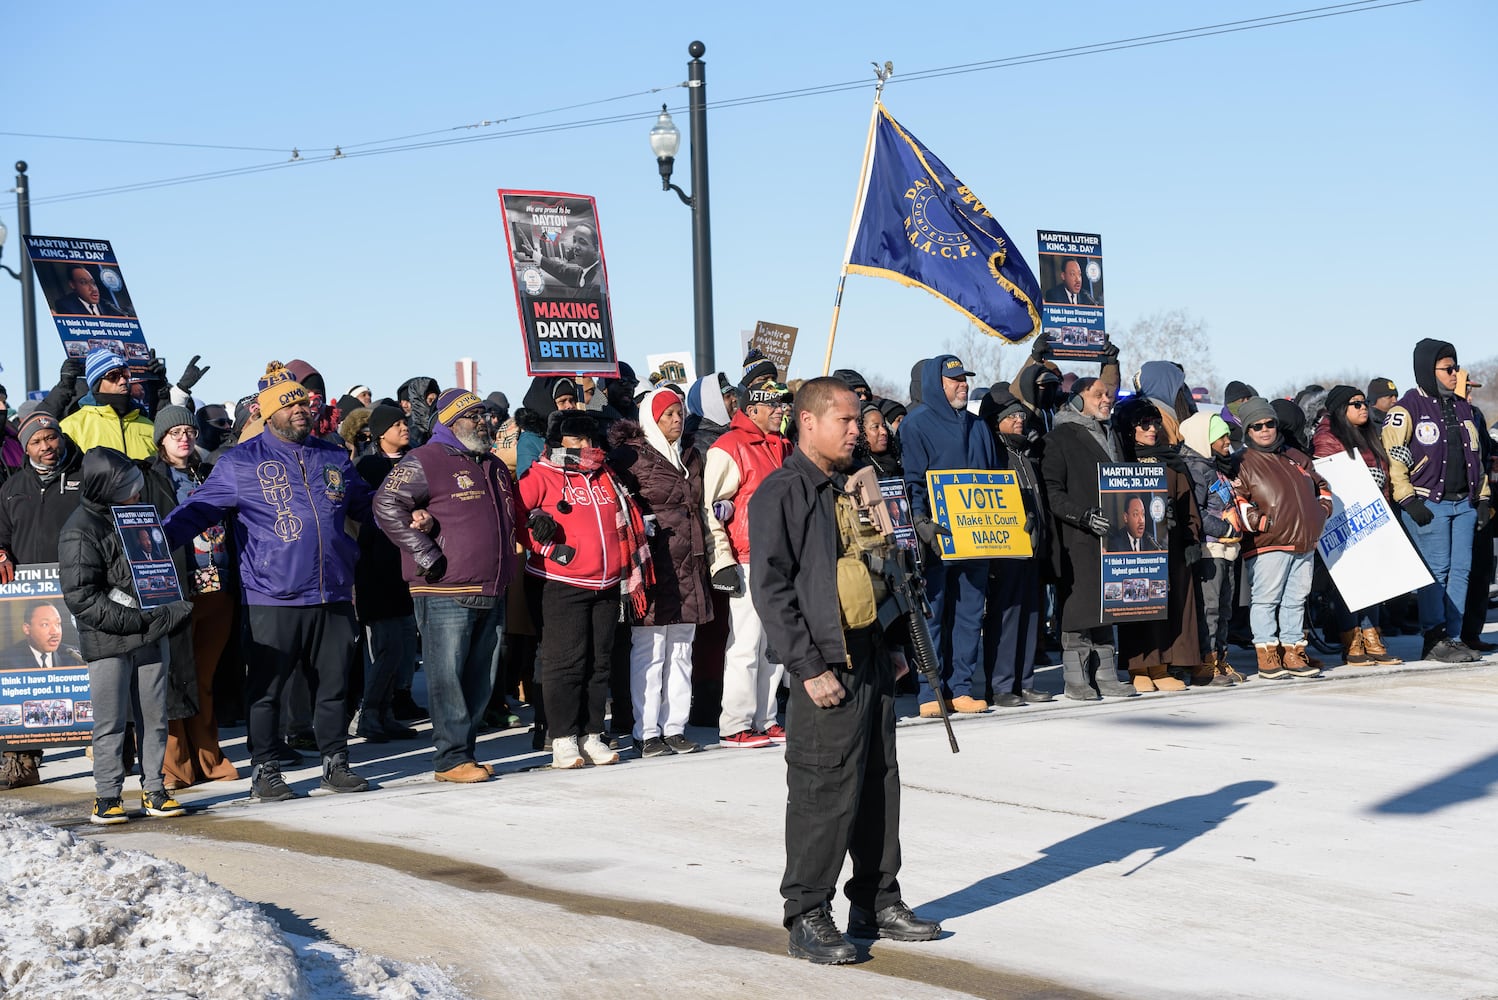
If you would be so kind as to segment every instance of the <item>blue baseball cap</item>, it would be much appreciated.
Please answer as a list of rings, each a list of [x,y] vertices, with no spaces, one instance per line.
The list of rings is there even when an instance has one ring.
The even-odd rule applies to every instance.
[[[957,379],[976,375],[973,371],[967,369],[960,359],[953,355],[940,355],[934,359],[942,377]]]

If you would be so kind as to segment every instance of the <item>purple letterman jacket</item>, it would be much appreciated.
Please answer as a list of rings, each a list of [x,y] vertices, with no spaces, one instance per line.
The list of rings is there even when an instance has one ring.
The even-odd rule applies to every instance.
[[[488,452],[477,457],[462,447],[446,425],[435,424],[430,442],[404,455],[376,492],[373,503],[376,522],[401,551],[402,573],[413,596],[500,596],[513,576],[517,558],[515,531],[516,488],[507,466]],[[410,528],[413,511],[425,508],[436,521],[435,535]],[[439,578],[429,581],[424,574],[440,556],[446,559],[446,569]]]
[[[1383,440],[1390,457],[1391,494],[1396,503],[1404,504],[1413,496],[1439,502],[1445,494],[1447,448],[1446,433],[1441,401],[1418,388],[1411,388],[1385,418]],[[1479,499],[1488,495],[1487,477],[1482,467],[1473,409],[1465,400],[1457,399],[1455,405],[1462,436],[1463,454],[1466,461],[1469,499],[1475,506]]]

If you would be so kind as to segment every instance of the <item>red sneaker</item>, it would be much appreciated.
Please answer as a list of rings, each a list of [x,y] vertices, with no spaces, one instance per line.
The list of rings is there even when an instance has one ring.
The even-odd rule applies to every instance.
[[[779,745],[783,745],[787,742],[786,731],[780,724],[772,724],[762,733],[773,743]]]
[[[769,736],[750,730],[746,730],[720,739],[720,746],[730,748],[761,748],[771,746],[773,742]]]

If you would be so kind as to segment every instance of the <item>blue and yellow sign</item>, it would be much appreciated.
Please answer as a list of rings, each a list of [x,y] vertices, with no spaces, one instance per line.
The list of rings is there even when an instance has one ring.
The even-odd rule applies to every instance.
[[[927,472],[927,484],[933,518],[952,533],[939,539],[943,560],[1002,558],[1027,558],[1033,555],[1031,539],[1025,528],[1026,513],[1020,488],[1014,472],[999,470],[952,470]]]

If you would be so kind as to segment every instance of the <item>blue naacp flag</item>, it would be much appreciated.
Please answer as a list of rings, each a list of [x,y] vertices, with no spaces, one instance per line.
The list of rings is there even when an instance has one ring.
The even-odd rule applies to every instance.
[[[1040,330],[1040,288],[1030,268],[987,207],[879,103],[875,121],[874,148],[846,268],[847,272],[892,278],[904,284],[923,287],[969,317],[983,332],[1018,343]]]

